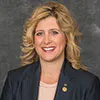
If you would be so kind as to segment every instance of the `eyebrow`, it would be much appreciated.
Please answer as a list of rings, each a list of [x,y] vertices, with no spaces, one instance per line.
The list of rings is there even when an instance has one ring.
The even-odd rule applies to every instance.
[[[35,32],[41,31],[45,31],[43,30],[36,30]]]
[[[51,30],[56,30],[60,32],[61,32],[61,30],[54,28],[52,29],[48,29]],[[37,30],[34,32],[45,31],[43,30]]]

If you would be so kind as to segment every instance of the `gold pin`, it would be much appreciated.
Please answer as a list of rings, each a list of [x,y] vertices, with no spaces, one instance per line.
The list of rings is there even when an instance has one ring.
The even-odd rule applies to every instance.
[[[62,91],[65,92],[67,92],[68,88],[67,90],[67,87],[63,86],[65,87],[62,87]]]

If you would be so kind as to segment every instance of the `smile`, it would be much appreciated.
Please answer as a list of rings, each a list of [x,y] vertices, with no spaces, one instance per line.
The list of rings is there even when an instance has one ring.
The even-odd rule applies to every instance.
[[[52,51],[56,48],[54,47],[46,47],[42,48],[44,51]]]

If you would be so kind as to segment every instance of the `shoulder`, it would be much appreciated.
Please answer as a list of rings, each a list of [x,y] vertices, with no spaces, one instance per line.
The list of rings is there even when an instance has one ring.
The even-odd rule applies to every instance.
[[[10,79],[15,81],[20,80],[25,77],[31,74],[32,73],[34,73],[38,67],[39,63],[40,62],[34,62],[36,63],[29,64],[15,69],[11,70],[8,72],[8,76],[6,77],[10,77]]]
[[[90,84],[96,80],[99,82],[99,78],[94,74],[88,71],[81,69],[83,68],[77,69],[73,68],[71,63],[65,60],[64,64],[63,65],[63,70],[64,74],[68,76],[70,78],[68,79],[73,79],[74,78],[77,82],[77,84]]]
[[[96,75],[88,71],[81,69],[78,70],[78,74],[79,76],[78,77],[83,79],[84,78],[87,80],[91,80],[95,78],[98,78]]]
[[[77,72],[77,77],[76,78],[79,83],[80,80],[80,83],[84,85],[89,87],[91,85],[97,85],[97,83],[100,87],[100,81],[98,77],[94,74],[88,71],[82,70],[84,69],[79,69]]]

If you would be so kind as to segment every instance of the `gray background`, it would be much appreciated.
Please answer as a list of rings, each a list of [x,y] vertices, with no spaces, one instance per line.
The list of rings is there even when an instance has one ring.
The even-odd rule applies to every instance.
[[[30,16],[33,8],[37,5],[46,1],[51,1],[49,0],[0,0],[0,95],[4,84],[7,74],[8,71],[15,68],[19,67],[19,65],[20,59],[19,61],[20,50],[21,38],[23,31],[23,26],[28,17]],[[83,37],[80,46],[81,46],[81,50],[82,60],[83,64],[87,66],[90,72],[94,73],[96,75],[100,78],[100,48],[99,44],[100,40],[100,0],[54,0],[63,3],[71,11],[73,16],[77,21],[78,22],[80,31],[83,33]]]

